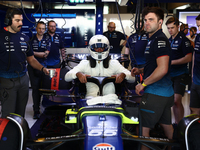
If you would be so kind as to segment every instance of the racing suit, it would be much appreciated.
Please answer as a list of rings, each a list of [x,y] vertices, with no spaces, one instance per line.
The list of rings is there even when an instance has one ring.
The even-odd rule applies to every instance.
[[[96,65],[93,69],[90,65],[90,61],[88,60],[82,60],[78,65],[68,72],[65,76],[65,81],[69,82],[70,81],[77,78],[76,73],[80,72],[88,75],[95,76],[102,76],[109,77],[116,74],[123,73],[127,76],[124,78],[128,80],[126,81],[134,82],[136,78],[131,76],[131,72],[122,66],[118,61],[119,60],[111,60],[108,62],[109,64],[108,68],[104,68],[103,63],[103,61],[96,61]],[[98,96],[99,90],[98,86],[96,84],[87,82],[86,85],[87,92],[86,95],[86,99],[89,98]],[[113,83],[108,83],[104,86],[103,91],[103,95],[111,94],[115,94],[115,90],[114,85]]]

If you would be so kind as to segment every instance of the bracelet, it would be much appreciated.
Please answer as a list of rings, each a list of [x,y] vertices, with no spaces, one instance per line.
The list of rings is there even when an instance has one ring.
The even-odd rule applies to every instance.
[[[42,67],[41,71],[43,72],[44,67]]]
[[[142,85],[145,87],[147,86],[143,81]]]

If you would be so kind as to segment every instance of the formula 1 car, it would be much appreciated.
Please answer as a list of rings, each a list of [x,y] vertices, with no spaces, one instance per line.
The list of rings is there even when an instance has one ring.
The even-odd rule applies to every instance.
[[[177,132],[177,140],[172,140],[168,139],[162,134],[162,131],[157,132],[152,130],[151,137],[143,137],[141,132],[140,121],[140,115],[137,102],[140,97],[136,96],[133,91],[127,88],[126,80],[120,84],[115,84],[115,78],[111,77],[89,77],[88,81],[96,84],[100,90],[100,97],[103,93],[103,86],[111,81],[115,86],[117,98],[122,103],[116,103],[113,101],[107,101],[104,99],[94,105],[88,105],[88,101],[85,97],[85,85],[75,80],[72,87],[68,90],[60,90],[40,89],[41,93],[49,100],[60,105],[52,105],[45,108],[44,117],[37,121],[40,123],[37,133],[34,137],[30,137],[30,130],[25,119],[15,114],[11,114],[5,119],[0,119],[0,128],[3,134],[0,134],[0,145],[1,149],[12,150],[16,149],[17,150],[23,150],[27,149],[38,150],[114,150],[133,150],[140,149],[140,145],[143,144],[153,150],[164,150],[167,146],[171,146],[176,150],[181,149],[194,150],[198,149],[198,144],[199,134],[193,136],[194,133],[199,133],[200,121],[199,116],[193,115],[183,118],[178,125]],[[15,140],[15,143],[11,144],[11,140]],[[137,129],[139,126],[139,131],[137,134]],[[10,135],[8,131],[12,131]],[[57,100],[61,98],[64,100]]]

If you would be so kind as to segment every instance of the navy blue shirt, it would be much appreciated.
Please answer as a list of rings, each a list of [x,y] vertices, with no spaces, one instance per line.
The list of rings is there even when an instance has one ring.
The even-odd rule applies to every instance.
[[[121,54],[120,44],[121,40],[125,40],[126,38],[125,39],[126,34],[124,37],[124,34],[118,31],[115,31],[111,32],[107,31],[102,34],[107,37],[110,43],[110,47],[111,46],[114,48],[110,49],[110,53],[114,53]]]
[[[145,63],[144,51],[145,51],[148,40],[148,36],[145,32],[140,35],[139,35],[136,33],[132,34],[128,39],[127,44],[126,42],[126,47],[129,48],[130,52],[131,66],[134,67],[138,65],[144,65]],[[130,45],[130,49],[129,47]],[[136,58],[136,62],[135,60]]]
[[[35,35],[30,43],[31,46],[33,51],[36,52],[44,52],[48,50],[49,52],[50,50],[50,42],[48,38],[48,41],[44,35],[41,41],[39,41],[36,35]],[[35,56],[35,57],[38,61],[41,64],[46,67],[47,67],[47,59],[45,58],[40,58]]]
[[[25,75],[26,71],[27,71],[26,66],[26,57],[34,55],[33,54],[33,50],[28,47],[29,37],[24,34],[20,32],[15,33],[11,33],[3,29],[4,30],[0,30],[0,71],[0,77],[7,78],[16,78]]]
[[[174,60],[179,59],[183,57],[185,57],[185,55],[192,53],[192,47],[190,42],[188,38],[184,36],[179,32],[175,38],[173,40],[171,36],[169,39],[169,40],[171,47],[172,51],[171,60]],[[178,76],[183,74],[188,73],[187,63],[179,65],[173,65],[171,66],[171,70],[170,74],[172,78],[173,77]]]
[[[195,53],[194,57],[194,61],[193,76],[193,82],[198,85],[200,85],[200,35],[198,34],[195,39],[195,46],[194,51]]]
[[[171,51],[169,42],[167,38],[161,29],[160,29],[149,38],[148,43],[146,47],[145,52],[146,64],[144,68],[144,79],[148,78],[153,72],[157,67],[157,64],[156,59],[163,56],[170,56]],[[168,68],[168,73],[161,79],[156,82],[145,87],[144,92],[146,93],[150,93],[156,95],[167,97],[173,96],[174,92],[172,85],[172,82],[170,76],[169,70]],[[169,62],[169,69],[170,67],[170,60]]]
[[[58,64],[59,62],[60,64],[60,49],[64,48],[64,44],[61,38],[58,34],[55,33],[53,36],[53,38],[50,34],[46,33],[44,34],[46,35],[44,35],[47,40],[49,39],[51,43],[50,48],[50,52],[48,56],[47,57],[47,65],[49,66],[53,66]]]

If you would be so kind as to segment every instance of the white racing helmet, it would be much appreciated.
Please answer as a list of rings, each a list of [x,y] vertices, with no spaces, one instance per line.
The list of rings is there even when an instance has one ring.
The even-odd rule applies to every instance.
[[[107,58],[108,55],[110,50],[110,45],[108,40],[107,37],[106,37],[103,35],[96,35],[94,36],[90,39],[88,48],[91,56],[93,58],[96,60],[105,60],[103,59]],[[102,48],[103,50],[103,52],[96,52],[95,49],[97,48]]]

